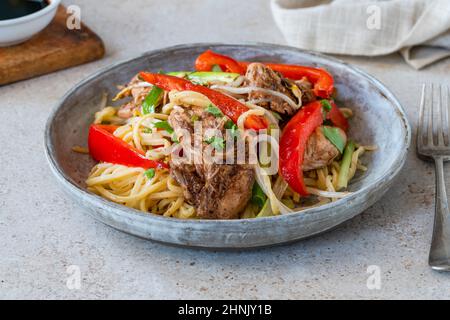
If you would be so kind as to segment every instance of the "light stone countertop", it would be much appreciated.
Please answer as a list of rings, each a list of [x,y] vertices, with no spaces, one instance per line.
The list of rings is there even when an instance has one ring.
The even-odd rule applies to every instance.
[[[98,62],[0,88],[0,298],[136,298],[140,299],[255,298],[263,299],[348,298],[450,298],[450,274],[440,274],[431,270],[427,264],[434,209],[434,173],[432,165],[416,159],[413,144],[405,167],[394,187],[384,198],[366,212],[333,231],[318,237],[286,246],[243,252],[216,252],[171,247],[135,238],[105,226],[86,215],[63,193],[53,177],[46,162],[43,145],[44,127],[48,114],[65,92],[91,73],[114,62],[135,56],[149,50],[182,43],[203,42],[238,42],[251,41],[285,43],[271,18],[268,0],[165,0],[103,1],[71,0],[64,3],[80,5],[82,12],[82,19],[102,37],[107,47],[107,57]],[[450,83],[450,59],[419,72],[406,65],[397,54],[381,58],[357,58],[341,57],[378,78],[397,95],[407,112],[413,128],[417,118],[420,87],[422,82]],[[381,290],[369,290],[366,284],[369,276],[367,268],[374,265],[379,267],[381,278]],[[70,290],[66,284],[74,269],[67,268],[72,265],[79,266],[81,274],[81,289]]]

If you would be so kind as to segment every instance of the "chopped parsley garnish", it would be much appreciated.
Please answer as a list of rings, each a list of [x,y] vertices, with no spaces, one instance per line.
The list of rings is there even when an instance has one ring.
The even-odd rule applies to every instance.
[[[156,122],[154,125],[155,128],[164,130],[168,132],[170,134],[174,133],[174,131],[173,129],[167,121],[158,121],[160,122]]]
[[[206,142],[206,143],[213,146],[215,150],[222,151],[225,147],[225,142],[223,138],[219,137],[212,137],[204,141]]]
[[[156,172],[155,169],[152,168],[147,170],[144,173],[145,175],[149,180],[153,178],[154,177]]]
[[[223,117],[223,114],[221,110],[212,104],[210,104],[206,109],[206,111],[210,113],[216,117]]]
[[[172,135],[172,139],[171,140],[175,143],[179,143],[179,140],[176,134],[175,133]]]
[[[151,128],[144,128],[143,132],[147,134],[151,134],[153,132]]]

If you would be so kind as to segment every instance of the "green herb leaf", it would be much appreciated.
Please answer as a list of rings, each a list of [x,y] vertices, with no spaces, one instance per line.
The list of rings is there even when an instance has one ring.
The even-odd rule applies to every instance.
[[[174,133],[174,131],[173,129],[167,121],[158,121],[160,122],[156,122],[154,125],[155,128],[164,130],[168,132],[170,134]]]
[[[263,207],[267,199],[267,197],[262,189],[258,184],[259,183],[254,183],[252,190],[252,195],[251,202],[261,208]]]
[[[164,91],[160,88],[154,85],[152,89],[146,97],[142,105],[142,112],[144,115],[148,114],[155,113],[156,106],[158,105],[161,99],[162,95]]]
[[[155,169],[152,168],[147,170],[144,173],[145,175],[149,180],[153,178],[154,177],[156,172]]]
[[[224,128],[227,129],[232,129],[233,127],[237,127],[235,123],[233,121],[229,120],[225,123]]]
[[[329,100],[323,99],[325,100],[321,100],[321,104],[324,109],[324,110],[328,112],[332,110],[332,106]]]
[[[276,119],[280,121],[282,120],[282,118],[279,113],[273,111],[271,112]]]
[[[323,126],[322,129],[324,136],[338,149],[341,154],[344,152],[345,144],[346,143],[341,131],[339,128],[327,126]]]
[[[150,134],[154,131],[150,128],[144,128],[143,132],[147,134]]]
[[[239,132],[238,127],[233,121],[229,120],[225,123],[224,127],[226,130],[230,130],[231,136],[231,137],[235,138],[239,136]]]
[[[207,112],[210,113],[216,117],[223,117],[223,114],[221,110],[212,104],[210,104],[206,109]]]
[[[216,64],[214,65],[213,66],[211,70],[213,72],[223,72],[222,68],[218,65]]]
[[[222,151],[225,147],[225,142],[223,138],[219,137],[212,137],[204,141],[206,142],[206,143],[213,146],[215,150]]]
[[[177,135],[174,133],[172,136],[172,142],[176,143],[180,143],[179,142]]]

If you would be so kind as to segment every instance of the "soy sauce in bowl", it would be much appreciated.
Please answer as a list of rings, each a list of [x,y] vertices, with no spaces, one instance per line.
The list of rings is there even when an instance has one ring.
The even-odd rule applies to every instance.
[[[49,5],[48,0],[0,0],[0,21],[18,18],[31,14],[43,9]]]

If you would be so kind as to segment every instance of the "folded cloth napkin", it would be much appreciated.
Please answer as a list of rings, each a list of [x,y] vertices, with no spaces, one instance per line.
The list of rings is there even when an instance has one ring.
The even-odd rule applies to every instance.
[[[272,0],[271,4],[274,17],[276,22],[289,44],[305,49],[335,54],[373,56],[389,54],[397,51],[401,53],[408,64],[415,68],[420,69],[446,57],[450,57],[450,0],[278,0]]]

